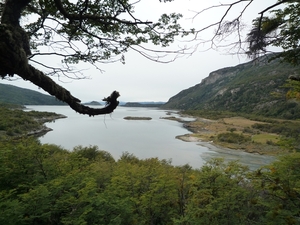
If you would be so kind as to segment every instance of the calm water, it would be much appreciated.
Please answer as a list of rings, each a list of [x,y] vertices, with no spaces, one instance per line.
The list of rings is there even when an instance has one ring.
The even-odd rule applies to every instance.
[[[59,145],[66,149],[71,150],[76,146],[80,145],[85,146],[96,145],[101,149],[110,152],[115,159],[119,158],[123,152],[128,152],[133,154],[139,158],[146,158],[157,157],[160,159],[171,159],[173,165],[183,165],[188,163],[195,168],[201,167],[205,162],[213,157],[223,157],[227,160],[240,160],[241,163],[248,165],[253,169],[268,163],[273,160],[271,157],[262,156],[236,151],[219,149],[213,146],[201,146],[196,143],[182,141],[175,138],[178,135],[191,133],[182,126],[179,122],[161,119],[161,117],[169,116],[166,114],[171,112],[171,116],[178,116],[175,111],[160,110],[152,108],[137,108],[119,107],[110,115],[90,117],[76,113],[67,106],[27,106],[27,108],[39,111],[46,111],[59,113],[67,116],[67,119],[60,119],[46,125],[54,130],[40,138],[41,143],[49,143]],[[124,120],[124,116],[140,116],[151,117],[153,120]]]

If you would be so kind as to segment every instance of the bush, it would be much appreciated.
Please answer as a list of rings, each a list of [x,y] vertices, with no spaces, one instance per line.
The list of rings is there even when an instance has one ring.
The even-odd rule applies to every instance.
[[[267,140],[266,143],[266,144],[270,145],[274,145],[273,146],[277,144],[275,143],[271,140]]]
[[[251,141],[251,138],[242,134],[232,133],[222,133],[218,135],[217,138],[219,141],[224,142],[231,143],[235,143],[239,144]]]
[[[227,128],[227,131],[233,132],[237,130],[236,128]]]
[[[251,134],[255,133],[254,130],[248,127],[246,127],[243,129],[243,133],[247,133]]]

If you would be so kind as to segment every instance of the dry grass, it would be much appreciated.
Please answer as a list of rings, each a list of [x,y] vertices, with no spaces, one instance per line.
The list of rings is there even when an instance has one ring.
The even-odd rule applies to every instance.
[[[262,123],[264,122],[255,121],[241,117],[233,117],[229,118],[225,118],[221,119],[223,120],[225,124],[234,126],[246,128],[244,127],[250,127],[255,124],[258,123]]]
[[[269,141],[270,141],[274,143],[277,143],[279,139],[279,135],[266,133],[262,133],[262,134],[253,135],[252,138],[253,141],[259,143],[266,144],[268,140]]]

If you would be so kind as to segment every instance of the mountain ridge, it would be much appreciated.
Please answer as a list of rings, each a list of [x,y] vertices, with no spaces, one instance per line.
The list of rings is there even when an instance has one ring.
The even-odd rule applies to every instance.
[[[162,108],[176,109],[181,110],[200,110],[229,111],[241,113],[250,113],[259,114],[265,116],[289,119],[296,119],[300,118],[300,103],[291,99],[286,99],[285,94],[288,90],[283,87],[290,75],[295,75],[300,73],[300,67],[294,67],[285,63],[281,63],[279,59],[268,62],[272,55],[260,57],[256,60],[231,67],[222,68],[212,72],[199,83],[178,93],[178,94],[170,98],[169,100]]]

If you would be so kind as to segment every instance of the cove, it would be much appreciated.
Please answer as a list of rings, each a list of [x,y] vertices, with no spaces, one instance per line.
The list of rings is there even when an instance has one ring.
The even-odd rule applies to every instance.
[[[112,114],[92,117],[78,114],[67,106],[25,106],[30,110],[54,112],[68,116],[64,119],[59,119],[51,123],[46,123],[46,126],[54,130],[39,138],[42,144],[48,143],[58,145],[68,150],[72,150],[76,146],[90,146],[97,145],[99,149],[108,151],[117,161],[124,151],[132,154],[141,159],[155,157],[172,161],[172,165],[178,166],[188,164],[194,168],[199,168],[212,158],[217,157],[221,157],[227,160],[238,160],[242,164],[249,166],[250,169],[256,169],[273,161],[274,157],[257,155],[234,150],[224,149],[216,147],[207,143],[185,142],[175,138],[176,136],[191,133],[179,122],[170,120],[162,119],[162,117],[171,116],[179,117],[177,111],[161,110],[156,108],[124,107],[118,107]],[[151,117],[151,120],[127,120],[123,117]],[[186,120],[191,118],[180,118]]]

